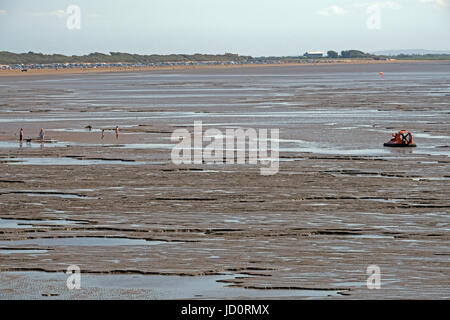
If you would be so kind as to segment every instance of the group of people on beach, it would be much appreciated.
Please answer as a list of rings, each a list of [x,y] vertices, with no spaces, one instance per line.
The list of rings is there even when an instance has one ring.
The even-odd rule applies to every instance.
[[[44,142],[45,138],[45,132],[43,128],[42,127],[39,133],[39,138],[41,142]],[[22,127],[19,132],[19,141],[22,143],[24,139],[24,131]],[[115,130],[116,139],[120,138],[119,137],[119,126],[116,125]],[[102,129],[101,134],[101,139],[103,140],[105,136],[105,129]]]
[[[43,128],[42,127],[39,134],[39,138],[42,143],[45,139],[45,132]],[[24,132],[23,128],[21,128],[19,134],[19,141],[22,142],[23,142],[24,138]]]
[[[120,138],[119,137],[119,126],[116,126],[115,129],[116,139]],[[101,139],[103,140],[105,136],[105,129],[102,129],[101,135]]]

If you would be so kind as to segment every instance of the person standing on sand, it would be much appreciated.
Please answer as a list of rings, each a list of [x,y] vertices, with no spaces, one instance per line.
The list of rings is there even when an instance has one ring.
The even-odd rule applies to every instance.
[[[23,142],[24,134],[23,128],[20,129],[19,137],[19,141],[22,142]]]
[[[116,126],[115,130],[116,134],[116,139],[120,138],[119,137],[119,126]]]
[[[42,127],[39,134],[39,136],[41,141],[44,141],[45,135],[44,129]]]
[[[105,129],[102,129],[101,135],[101,139],[103,140],[105,135]]]

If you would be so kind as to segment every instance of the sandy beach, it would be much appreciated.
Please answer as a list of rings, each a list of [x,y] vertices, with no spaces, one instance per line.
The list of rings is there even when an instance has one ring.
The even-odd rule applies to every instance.
[[[297,63],[289,63],[257,64],[239,64],[233,65],[229,64],[209,65],[185,65],[163,66],[129,67],[117,67],[95,68],[85,69],[87,68],[53,69],[28,69],[26,73],[19,70],[0,70],[0,76],[19,76],[42,75],[77,74],[104,73],[133,72],[166,71],[202,69],[221,69],[225,68],[229,69],[244,68],[260,68],[265,67],[269,68],[286,67],[316,66],[343,65],[380,64],[416,63],[418,61],[410,60],[379,60],[357,59],[340,59],[335,61],[331,60],[325,61]],[[431,61],[424,61],[421,63],[440,63],[437,61],[429,60]]]
[[[0,72],[0,93],[0,299],[26,298],[30,299],[117,298],[153,299],[260,298],[281,299],[446,299],[450,297],[448,257],[450,253],[449,213],[450,145],[450,61],[422,62],[401,61],[363,63],[359,61],[345,64],[174,68],[139,70],[108,70],[41,72]],[[183,127],[192,132],[194,121],[201,121],[204,127],[224,131],[228,128],[280,129],[280,172],[272,176],[260,175],[260,164],[174,165],[171,160],[171,133]],[[399,129],[408,129],[413,133],[417,148],[390,149],[382,146]],[[70,264],[82,269],[82,290],[67,290],[65,271]],[[369,290],[366,285],[368,265],[381,267],[381,290]],[[43,127],[51,143],[18,143],[18,131],[22,127],[26,137],[35,138]],[[117,139],[113,130],[117,124],[121,130]]]

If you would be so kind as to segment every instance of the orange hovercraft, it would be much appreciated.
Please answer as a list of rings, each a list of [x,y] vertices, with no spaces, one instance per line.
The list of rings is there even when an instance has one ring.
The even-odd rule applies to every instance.
[[[384,143],[384,146],[389,147],[416,147],[416,145],[413,141],[413,139],[412,135],[409,131],[405,130],[402,130],[397,133],[392,134],[393,138],[388,142]]]

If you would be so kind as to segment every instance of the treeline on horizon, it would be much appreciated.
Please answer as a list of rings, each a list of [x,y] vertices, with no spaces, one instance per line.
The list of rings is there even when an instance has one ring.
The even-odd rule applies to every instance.
[[[76,55],[68,56],[60,54],[46,54],[30,52],[26,53],[13,53],[5,51],[0,51],[0,64],[40,64],[63,63],[143,63],[180,62],[194,61],[198,62],[205,61],[239,61],[243,62],[253,58],[251,57],[228,53],[220,55],[204,54],[194,54],[190,55],[186,54],[152,55],[144,55],[115,52],[111,52],[107,54],[97,52],[79,56]]]
[[[327,52],[327,58],[366,58],[379,59],[384,58],[401,59],[424,60],[446,60],[450,59],[450,54],[425,54],[421,55],[417,54],[402,54],[389,56],[381,55],[376,55],[368,53],[363,52],[358,50],[342,50],[340,56],[338,52],[331,50]]]
[[[159,54],[145,55],[116,52],[111,52],[107,54],[97,52],[84,55],[76,55],[68,56],[60,54],[48,54],[36,53],[31,51],[27,53],[14,53],[6,51],[0,51],[0,64],[4,64],[8,65],[15,64],[41,64],[64,63],[141,63],[146,64],[153,63],[176,62],[209,62],[213,61],[220,62],[246,62],[262,60],[283,60],[288,61],[304,59],[309,59],[305,56],[273,57],[261,57],[243,56],[236,54],[229,53],[213,55],[214,54],[179,54],[157,55]],[[401,59],[424,60],[450,60],[450,54],[436,54],[410,55],[402,54],[394,56],[380,56],[367,53],[357,50],[345,50],[340,53],[330,50],[324,58],[359,59],[379,59],[384,58]]]

